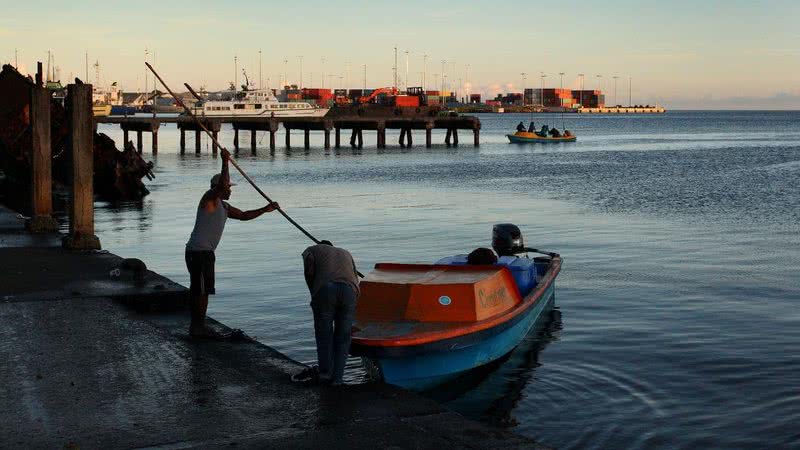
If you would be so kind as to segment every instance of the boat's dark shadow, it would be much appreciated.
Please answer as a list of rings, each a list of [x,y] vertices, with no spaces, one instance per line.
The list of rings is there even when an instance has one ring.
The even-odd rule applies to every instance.
[[[549,342],[558,340],[562,324],[561,311],[554,306],[547,313],[543,314],[520,344],[509,354],[491,364],[474,370],[451,382],[422,394],[443,403],[450,408],[466,416],[503,427],[514,426],[516,422],[511,413],[520,399],[525,388],[534,377],[536,368],[540,365],[539,355]]]

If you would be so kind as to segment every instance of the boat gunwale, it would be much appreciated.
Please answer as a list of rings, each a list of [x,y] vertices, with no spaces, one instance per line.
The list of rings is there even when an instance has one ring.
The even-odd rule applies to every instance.
[[[532,291],[522,298],[522,302],[510,309],[490,318],[481,321],[469,323],[463,326],[434,331],[426,331],[406,336],[387,338],[369,338],[352,335],[352,345],[374,348],[379,347],[406,347],[419,346],[445,340],[461,338],[468,335],[485,331],[512,321],[518,316],[526,312],[540,301],[546,292],[554,282],[555,278],[560,271],[561,265],[561,256],[552,257],[551,264],[541,282]],[[503,270],[510,270],[504,266]]]

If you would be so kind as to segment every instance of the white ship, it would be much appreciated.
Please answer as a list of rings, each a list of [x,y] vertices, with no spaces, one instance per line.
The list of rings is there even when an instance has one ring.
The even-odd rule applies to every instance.
[[[323,117],[330,110],[305,101],[291,102],[280,102],[270,90],[249,90],[237,92],[233,100],[205,100],[197,102],[194,106],[192,112],[196,115],[200,116],[226,118],[231,117]]]

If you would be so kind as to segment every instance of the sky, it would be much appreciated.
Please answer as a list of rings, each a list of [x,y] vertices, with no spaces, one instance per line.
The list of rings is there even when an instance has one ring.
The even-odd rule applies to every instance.
[[[580,88],[581,78],[586,89],[603,89],[608,104],[627,104],[629,87],[633,104],[658,104],[677,109],[800,109],[800,1],[680,0],[666,1],[461,1],[328,1],[306,0],[298,3],[265,1],[63,1],[38,0],[0,8],[0,62],[18,62],[22,71],[35,72],[36,60],[45,63],[50,50],[63,80],[86,77],[85,56],[88,52],[90,82],[95,83],[94,63],[99,62],[101,86],[116,80],[127,92],[144,88],[147,58],[174,88],[186,82],[212,90],[225,89],[236,76],[241,85],[243,68],[254,85],[277,87],[283,79],[308,86],[325,87],[363,87],[365,64],[368,88],[393,85],[394,47],[398,49],[399,86],[421,86],[424,73],[428,90],[445,85],[485,96],[541,86],[544,72],[544,87]]]

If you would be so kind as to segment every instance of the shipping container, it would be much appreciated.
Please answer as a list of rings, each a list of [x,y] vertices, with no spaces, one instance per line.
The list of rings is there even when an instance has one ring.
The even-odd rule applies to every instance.
[[[441,96],[440,91],[436,90],[427,90],[429,91],[425,91],[426,95],[433,96]]]
[[[419,107],[419,96],[409,96],[399,95],[394,97],[395,106],[404,107]]]

